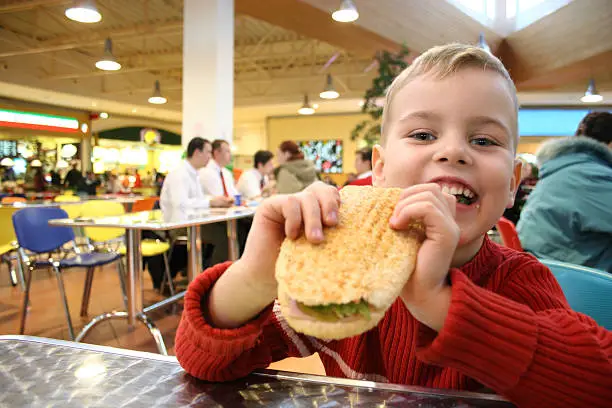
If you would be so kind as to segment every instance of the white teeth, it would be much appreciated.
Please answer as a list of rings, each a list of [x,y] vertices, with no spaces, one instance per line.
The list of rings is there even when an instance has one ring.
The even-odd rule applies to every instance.
[[[469,198],[473,198],[476,194],[466,187],[462,186],[452,185],[441,185],[442,192],[447,194],[454,195],[462,195]]]

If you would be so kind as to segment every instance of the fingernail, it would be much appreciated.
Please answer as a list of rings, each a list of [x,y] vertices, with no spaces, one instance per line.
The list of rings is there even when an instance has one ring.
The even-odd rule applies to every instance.
[[[337,213],[336,211],[333,211],[328,214],[328,221],[333,222],[337,222],[338,218]]]
[[[323,233],[321,229],[320,228],[316,228],[312,230],[312,238],[318,240],[322,240],[323,238]]]

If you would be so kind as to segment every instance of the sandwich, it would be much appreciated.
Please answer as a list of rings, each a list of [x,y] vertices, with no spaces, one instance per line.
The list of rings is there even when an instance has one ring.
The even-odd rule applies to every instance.
[[[284,239],[276,265],[275,275],[278,285],[278,299],[282,315],[289,325],[298,332],[325,340],[341,339],[358,335],[375,327],[399,295],[401,290],[415,268],[417,253],[423,238],[423,228],[417,221],[408,230],[397,231],[390,228],[389,222],[402,190],[398,188],[379,188],[367,186],[347,186],[340,191],[341,201],[338,226],[324,229],[324,243],[312,244],[303,237],[294,240]]]

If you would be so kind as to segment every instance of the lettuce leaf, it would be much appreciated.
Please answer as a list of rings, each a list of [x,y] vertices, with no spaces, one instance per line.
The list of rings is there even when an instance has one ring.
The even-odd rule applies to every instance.
[[[351,317],[355,315],[360,315],[369,321],[370,315],[369,304],[363,299],[359,302],[352,302],[344,304],[336,304],[334,303],[325,305],[309,306],[303,304],[299,302],[296,302],[299,309],[304,313],[319,320],[326,321],[335,322],[347,317]]]

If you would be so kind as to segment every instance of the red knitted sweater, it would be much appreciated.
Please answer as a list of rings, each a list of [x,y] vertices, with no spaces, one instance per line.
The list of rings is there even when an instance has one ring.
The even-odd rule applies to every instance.
[[[203,318],[201,304],[217,278],[228,268],[229,262],[206,270],[190,286],[185,297],[185,308],[177,334],[175,350],[180,364],[192,375],[210,381],[224,381],[247,375],[253,370],[290,356],[297,357],[319,352],[327,375],[384,382],[464,390],[477,390],[485,386],[508,398],[520,407],[612,407],[612,333],[600,327],[590,318],[570,310],[559,286],[549,270],[530,255],[502,247],[487,239],[475,258],[461,268],[451,270],[452,298],[450,308],[442,330],[438,334],[414,319],[398,298],[376,328],[362,335],[339,341],[328,342],[297,334],[288,327],[277,307],[271,305],[254,320],[237,329],[229,330],[213,328]]]

